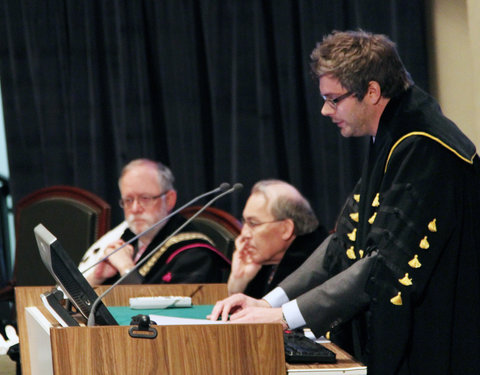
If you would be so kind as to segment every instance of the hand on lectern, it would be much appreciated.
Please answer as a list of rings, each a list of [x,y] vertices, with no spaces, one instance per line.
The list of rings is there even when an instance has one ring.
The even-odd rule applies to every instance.
[[[238,293],[217,302],[214,307],[211,314],[207,318],[213,321],[217,321],[220,317],[222,321],[228,321],[231,314],[230,320],[238,319],[242,319],[242,322],[259,322],[255,311],[250,308],[262,308],[262,310],[267,309],[273,310],[267,301],[253,298],[246,295]],[[246,310],[243,314],[239,314],[244,310]],[[246,319],[254,319],[252,320],[244,320]],[[281,317],[281,310],[280,315]]]

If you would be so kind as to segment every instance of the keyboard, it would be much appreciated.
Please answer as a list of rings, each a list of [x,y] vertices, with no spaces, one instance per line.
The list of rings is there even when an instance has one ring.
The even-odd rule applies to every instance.
[[[303,332],[291,331],[284,331],[284,339],[285,355],[287,363],[310,363],[314,362],[321,363],[336,363],[336,354],[322,345],[304,336]]]

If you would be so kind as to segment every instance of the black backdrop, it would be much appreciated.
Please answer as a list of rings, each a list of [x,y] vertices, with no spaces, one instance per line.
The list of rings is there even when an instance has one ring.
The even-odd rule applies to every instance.
[[[147,157],[163,161],[174,171],[180,204],[222,182],[242,182],[246,187],[240,194],[224,199],[217,205],[239,217],[250,187],[256,180],[273,177],[292,182],[308,197],[322,222],[331,228],[343,201],[359,176],[366,139],[342,139],[333,123],[321,116],[318,88],[309,71],[309,55],[318,40],[331,31],[360,28],[389,35],[397,44],[404,61],[417,84],[427,90],[427,61],[423,1],[411,0],[123,0],[1,0],[0,5],[0,70],[13,202],[35,189],[56,184],[75,185],[92,191],[111,203],[114,209],[113,224],[120,220],[121,212],[115,203],[118,199],[117,176],[122,165],[133,158]]]

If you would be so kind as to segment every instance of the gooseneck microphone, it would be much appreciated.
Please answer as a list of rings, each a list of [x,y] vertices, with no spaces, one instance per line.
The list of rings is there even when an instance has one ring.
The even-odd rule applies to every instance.
[[[203,206],[193,215],[157,246],[144,258],[135,265],[135,267],[121,277],[113,284],[108,288],[96,299],[92,305],[87,324],[89,326],[95,326],[95,312],[98,305],[103,298],[117,285],[127,278],[130,273],[136,271],[170,239],[183,229],[187,225],[203,212],[206,208],[212,205],[216,201],[222,197],[244,187],[241,183],[236,183],[229,189],[225,191],[225,185],[231,186],[225,183],[219,186],[216,190],[222,192],[213,198]],[[213,191],[203,195],[208,194],[212,194]],[[185,207],[181,207],[178,211]]]
[[[109,257],[123,248],[152,230],[168,220],[186,207],[191,205],[201,199],[207,196],[221,192],[227,191],[230,187],[230,183],[223,182],[216,188],[210,191],[204,193],[194,198],[179,208],[169,214],[155,223],[150,227],[145,230],[132,238],[114,250],[109,254],[105,256],[81,272],[84,274],[88,271],[104,261]]]

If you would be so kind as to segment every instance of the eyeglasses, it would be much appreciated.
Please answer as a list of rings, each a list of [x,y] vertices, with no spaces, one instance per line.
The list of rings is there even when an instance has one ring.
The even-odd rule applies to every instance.
[[[325,103],[327,103],[332,109],[336,110],[337,108],[338,103],[354,94],[354,92],[350,91],[348,91],[348,92],[335,98],[331,99],[326,97],[327,96],[322,95],[322,97]]]
[[[156,199],[160,198],[165,195],[166,195],[168,191],[167,191],[155,196],[145,195],[141,195],[137,197],[132,197],[120,198],[119,203],[120,207],[128,209],[132,206],[135,200],[137,200],[137,204],[138,204],[145,208],[150,207]]]
[[[286,219],[280,219],[269,221],[260,222],[255,220],[242,218],[241,220],[243,225],[249,226],[248,227],[252,230],[262,225],[272,223],[283,221]]]

